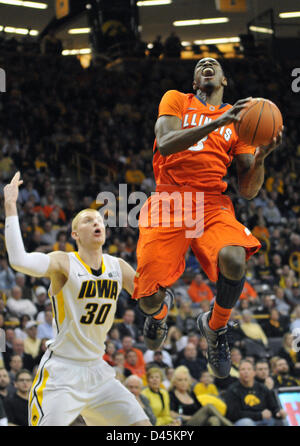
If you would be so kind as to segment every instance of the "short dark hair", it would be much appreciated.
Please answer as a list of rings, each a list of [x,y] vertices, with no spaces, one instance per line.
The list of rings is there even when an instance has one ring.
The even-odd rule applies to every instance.
[[[263,363],[268,365],[269,367],[269,363],[268,360],[261,358],[263,359],[258,359],[255,364],[255,366],[260,363]]]
[[[18,381],[18,379],[20,375],[25,373],[28,374],[32,377],[32,376],[31,372],[27,369],[21,369],[21,370],[17,372],[15,377],[15,381]]]
[[[205,57],[201,57],[196,63],[194,69],[193,79],[194,77],[195,79],[195,76],[196,68],[198,64],[201,60],[207,58]],[[223,66],[221,64],[218,59],[212,58],[210,58],[216,60],[219,64],[222,70],[224,76],[226,77]],[[201,272],[200,273],[201,275]]]
[[[242,359],[242,361],[240,363],[239,368],[241,367],[243,363],[247,363],[251,365],[253,368],[254,370],[255,368],[255,367],[253,363],[248,359]]]
[[[236,347],[233,347],[231,351],[231,352],[234,351],[238,351],[241,355],[241,351],[240,348]]]
[[[62,230],[58,232],[56,238],[56,239],[58,242],[60,238],[63,234],[66,238],[67,240],[67,232]]]
[[[136,356],[137,358],[137,354],[135,350],[131,349],[129,349],[125,354],[126,359],[127,357],[130,353],[134,353]]]
[[[160,354],[158,355],[162,355],[162,351],[158,350],[156,352],[155,350],[153,354],[154,356]]]
[[[122,340],[123,342],[124,338],[131,338],[133,341],[134,339],[132,335],[127,334],[123,336]]]

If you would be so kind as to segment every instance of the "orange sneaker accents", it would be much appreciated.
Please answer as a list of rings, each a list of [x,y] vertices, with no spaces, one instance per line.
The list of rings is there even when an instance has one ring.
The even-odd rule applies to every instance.
[[[161,320],[165,318],[167,316],[168,312],[168,307],[164,302],[163,307],[159,314],[158,314],[154,316],[152,317],[157,320]]]
[[[226,326],[228,321],[229,320],[232,309],[227,309],[220,306],[215,302],[214,305],[211,317],[208,323],[209,327],[213,330],[218,330],[216,329],[222,328]]]

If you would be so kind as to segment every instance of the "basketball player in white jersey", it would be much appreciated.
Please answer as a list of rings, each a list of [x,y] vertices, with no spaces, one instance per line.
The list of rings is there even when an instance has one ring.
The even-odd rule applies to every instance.
[[[27,253],[24,248],[16,207],[19,188],[22,182],[18,171],[10,183],[4,187],[5,213],[5,240],[10,264],[16,270],[35,277],[48,277],[50,281],[49,293],[51,297],[57,332],[55,339],[51,340],[39,366],[29,397],[29,426],[48,426],[71,425],[80,413],[88,425],[125,426],[151,426],[148,418],[132,394],[116,379],[114,370],[102,359],[105,349],[106,334],[113,324],[118,295],[123,287],[131,294],[133,293],[135,271],[131,266],[121,259],[102,253],[102,247],[105,242],[105,229],[102,217],[97,210],[87,209],[77,214],[72,223],[72,236],[76,241],[79,252],[69,253],[57,251],[47,254],[35,252]]]

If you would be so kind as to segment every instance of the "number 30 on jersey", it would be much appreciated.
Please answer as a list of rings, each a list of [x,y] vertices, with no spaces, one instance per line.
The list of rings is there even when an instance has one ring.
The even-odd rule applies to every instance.
[[[96,325],[100,325],[104,324],[107,318],[109,312],[112,305],[110,303],[106,304],[99,305],[98,303],[89,303],[84,307],[87,311],[87,313],[81,317],[80,322],[80,323],[88,325],[94,322]],[[97,311],[99,307],[99,312],[97,312]]]

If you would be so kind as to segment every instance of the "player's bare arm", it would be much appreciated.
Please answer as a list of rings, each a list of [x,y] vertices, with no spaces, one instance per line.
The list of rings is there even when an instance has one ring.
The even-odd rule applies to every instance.
[[[134,289],[134,278],[136,274],[136,272],[127,262],[120,258],[119,257],[119,262],[122,273],[123,287],[130,295],[130,297],[133,293]]]
[[[159,117],[155,126],[155,132],[158,150],[160,151],[161,155],[165,156],[183,151],[194,145],[200,140],[218,128],[239,120],[240,113],[249,101],[252,98],[246,98],[238,101],[234,104],[235,105],[218,118],[203,126],[182,130],[181,121],[177,116],[164,115]]]
[[[241,196],[249,200],[253,199],[258,193],[262,186],[264,182],[264,160],[277,146],[281,144],[282,140],[282,131],[280,131],[278,135],[273,139],[272,143],[266,146],[257,147],[255,155],[249,154],[241,154],[236,156],[239,191]]]
[[[23,182],[20,178],[20,172],[17,172],[14,176],[10,183],[5,186],[4,191],[4,200],[6,220],[5,225],[5,238],[9,261],[11,265],[15,270],[34,277],[48,277],[57,284],[67,280],[69,270],[69,260],[67,254],[63,252],[55,252],[48,254],[38,252],[28,253],[25,250],[19,224],[16,202],[17,203],[19,187]]]

